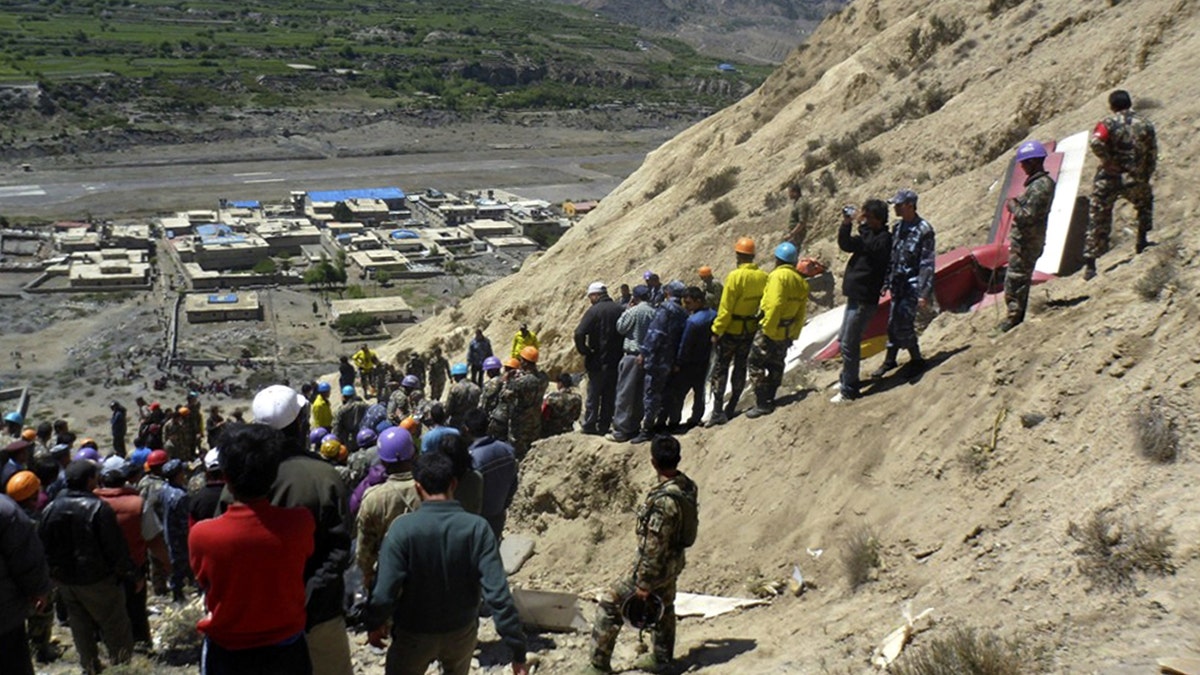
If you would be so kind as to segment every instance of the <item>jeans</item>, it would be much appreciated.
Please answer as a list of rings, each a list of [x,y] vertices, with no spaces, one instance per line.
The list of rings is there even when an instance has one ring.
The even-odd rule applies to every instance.
[[[840,378],[840,390],[843,397],[854,398],[859,397],[861,348],[863,332],[877,311],[878,302],[865,302],[848,297],[842,324],[838,336],[842,361],[842,370]]]

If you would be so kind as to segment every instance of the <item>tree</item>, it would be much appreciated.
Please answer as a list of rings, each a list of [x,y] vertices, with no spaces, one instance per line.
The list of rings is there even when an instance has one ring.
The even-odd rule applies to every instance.
[[[374,273],[375,280],[382,286],[386,286],[391,281],[392,275],[386,270],[380,270]]]
[[[278,269],[276,262],[270,258],[264,258],[253,266],[252,271],[257,274],[264,275],[268,275],[275,274]]]

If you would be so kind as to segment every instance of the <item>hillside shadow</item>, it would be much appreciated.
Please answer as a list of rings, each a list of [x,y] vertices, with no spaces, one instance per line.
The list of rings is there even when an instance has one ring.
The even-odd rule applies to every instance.
[[[870,396],[883,393],[900,386],[917,384],[931,371],[939,367],[953,357],[969,349],[971,345],[963,345],[953,349],[940,351],[926,358],[926,365],[922,370],[915,372],[906,364],[880,379],[865,381],[862,390],[863,396]]]
[[[739,655],[746,653],[756,648],[757,643],[754,639],[734,638],[729,639],[707,640],[699,646],[693,647],[685,654],[676,659],[674,666],[669,672],[680,673],[699,669],[698,667],[712,666],[727,663]]]
[[[507,666],[512,660],[512,650],[499,639],[492,640],[480,640],[477,645],[478,651],[478,660],[481,667],[498,666]],[[550,651],[560,647],[559,643],[550,635],[526,631],[528,654],[533,654]]]

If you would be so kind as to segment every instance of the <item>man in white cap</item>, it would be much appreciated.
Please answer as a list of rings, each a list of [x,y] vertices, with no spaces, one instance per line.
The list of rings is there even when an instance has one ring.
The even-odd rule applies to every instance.
[[[306,638],[314,673],[325,675],[353,675],[343,607],[344,585],[343,574],[350,563],[351,527],[346,486],[334,467],[307,450],[308,420],[307,401],[292,388],[281,385],[272,385],[257,393],[252,405],[255,422],[282,431],[284,457],[271,490],[270,502],[279,507],[306,507],[316,520],[314,551],[305,566],[305,579],[307,591],[306,614]]]
[[[190,506],[190,516],[192,524],[215,517],[219,507],[221,496],[225,488],[225,480],[223,471],[220,465],[220,452],[219,447],[214,447],[207,452],[204,458],[204,485],[195,494],[192,498]]]
[[[591,304],[583,316],[574,333],[574,342],[577,350],[583,357],[588,377],[587,398],[583,421],[583,433],[602,436],[608,432],[613,418],[617,384],[617,372],[623,353],[623,338],[617,330],[617,323],[623,311],[611,298],[604,283],[596,281],[589,285],[586,296]]]

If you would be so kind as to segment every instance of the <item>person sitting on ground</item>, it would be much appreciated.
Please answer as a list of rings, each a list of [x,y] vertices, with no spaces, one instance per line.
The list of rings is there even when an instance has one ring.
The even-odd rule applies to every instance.
[[[579,419],[583,406],[583,399],[574,387],[574,381],[570,373],[564,372],[559,375],[556,391],[547,393],[543,400],[542,415],[541,437],[545,438],[566,433],[573,431],[575,422]]]

